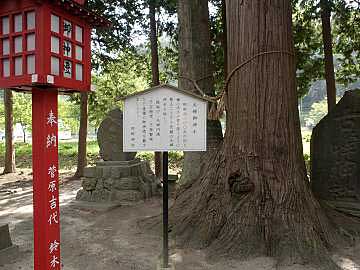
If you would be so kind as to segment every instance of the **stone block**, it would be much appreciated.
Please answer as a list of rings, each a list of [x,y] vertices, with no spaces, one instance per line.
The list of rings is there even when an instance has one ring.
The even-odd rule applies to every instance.
[[[110,178],[111,176],[111,167],[103,167],[102,170],[102,178]]]
[[[90,191],[95,190],[97,183],[98,182],[96,178],[83,178],[82,185],[83,189],[87,191]]]
[[[91,195],[91,201],[96,202],[107,202],[111,199],[110,198],[111,193],[109,191],[101,190],[95,190]]]
[[[140,200],[143,199],[141,192],[133,190],[123,190],[119,191],[113,191],[111,194],[110,200],[113,201],[118,201],[131,202],[135,202]]]
[[[91,178],[95,178],[96,176],[96,167],[87,167],[85,168],[84,169],[84,177]]]
[[[96,178],[100,178],[98,179],[102,178],[103,174],[103,167],[96,167]]]
[[[112,178],[108,178],[103,180],[103,185],[105,189],[110,190],[113,188],[114,179]]]
[[[118,166],[113,166],[115,167],[111,167],[111,178],[115,178],[114,179],[122,177],[121,176],[121,170],[122,168]]]
[[[12,246],[12,243],[10,235],[9,228],[8,224],[0,224],[0,250],[2,250],[8,248]]]
[[[138,190],[139,188],[139,182],[137,178],[131,177],[127,177],[129,178],[122,178],[114,180],[113,185],[114,188],[118,190]]]

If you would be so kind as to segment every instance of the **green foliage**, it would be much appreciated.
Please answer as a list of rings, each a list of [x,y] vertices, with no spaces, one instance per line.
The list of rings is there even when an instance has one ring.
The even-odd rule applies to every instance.
[[[313,104],[309,113],[305,116],[305,120],[306,126],[312,127],[316,125],[323,117],[325,117],[328,111],[327,103],[327,99],[325,99],[321,101]]]
[[[306,95],[312,82],[324,77],[324,64],[322,54],[323,47],[321,22],[318,15],[317,16],[316,6],[313,1],[293,1],[293,23],[294,41],[297,65],[297,76],[298,96],[300,97]]]
[[[63,96],[59,96],[58,103],[58,116],[61,121],[61,126],[59,122],[59,130],[63,130],[62,129],[66,130],[70,129],[72,134],[76,134],[77,133],[79,129],[80,113],[80,107],[79,105],[75,103],[70,101],[69,97]]]
[[[60,169],[74,169],[77,163],[77,142],[59,142],[59,159]],[[32,148],[31,144],[25,143],[21,143],[15,142],[16,158],[16,166],[19,168],[31,168],[32,164]],[[96,141],[91,141],[87,143],[87,157],[90,164],[94,164],[99,158],[99,148]],[[4,166],[5,143],[0,143],[0,166]]]
[[[357,80],[360,76],[360,37],[359,33],[360,29],[360,1],[352,1],[336,0],[334,9],[335,11],[333,32],[335,37],[335,51],[338,55],[337,59],[338,63],[337,80],[346,85]]]
[[[24,142],[26,139],[25,134],[26,132],[31,130],[32,116],[32,97],[30,94],[20,93],[13,92],[13,117],[14,123],[20,123],[24,134]]]
[[[93,83],[96,87],[96,91],[89,95],[89,119],[95,127],[98,127],[100,123],[109,111],[117,107],[122,107],[122,102],[118,99],[134,92],[142,90],[148,87],[146,78],[147,66],[142,60],[144,59],[133,54],[120,53],[116,61],[107,64],[101,74],[93,76]],[[76,102],[80,102],[78,98]]]

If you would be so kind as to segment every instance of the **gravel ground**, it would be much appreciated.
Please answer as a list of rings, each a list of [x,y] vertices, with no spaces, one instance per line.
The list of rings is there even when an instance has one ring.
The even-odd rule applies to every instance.
[[[144,202],[129,206],[108,207],[80,204],[74,201],[76,194],[80,187],[80,180],[70,180],[71,172],[61,172],[60,178],[61,182],[60,198],[61,204],[61,245],[63,270],[112,270],[116,269],[125,270],[156,270],[161,250],[162,236],[141,231],[137,224],[139,220],[161,213],[161,198],[154,198]],[[0,262],[0,270],[33,270],[33,248],[32,197],[31,170],[22,170],[17,173],[0,177],[0,217],[1,223],[9,223],[13,243],[19,247],[19,251],[15,257],[4,262]],[[183,250],[175,249],[171,251],[171,259],[175,264],[175,269],[184,270],[271,270],[275,269],[275,262],[270,258],[262,257],[247,261],[223,260],[211,264],[207,261],[204,253],[199,250]],[[333,259],[345,270],[360,270],[360,244],[352,248],[344,250],[339,254],[334,254]],[[312,268],[296,265],[281,269],[292,270],[311,270]]]

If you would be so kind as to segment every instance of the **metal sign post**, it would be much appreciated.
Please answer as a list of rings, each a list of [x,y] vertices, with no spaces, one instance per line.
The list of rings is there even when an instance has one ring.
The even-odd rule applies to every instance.
[[[163,268],[169,268],[169,246],[168,241],[169,237],[168,222],[168,151],[206,151],[207,102],[205,99],[192,93],[181,90],[173,86],[167,85],[160,85],[124,98],[123,142],[124,152],[150,151],[155,152],[163,152],[163,252]]]
[[[166,268],[169,266],[169,256],[168,237],[168,232],[169,234],[168,225],[168,152],[163,152],[163,267]]]

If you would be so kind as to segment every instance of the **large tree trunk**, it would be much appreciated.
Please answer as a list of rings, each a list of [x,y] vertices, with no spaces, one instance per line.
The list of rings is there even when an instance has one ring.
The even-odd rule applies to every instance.
[[[327,89],[328,113],[336,106],[336,86],[334,69],[333,56],[332,38],[331,27],[331,11],[330,2],[327,0],[320,0],[321,8],[322,30],[323,39],[324,51],[325,72],[325,76]]]
[[[5,90],[4,93],[4,97],[5,119],[5,142],[6,146],[5,157],[5,164],[3,174],[12,173],[16,171],[15,160],[15,149],[13,143],[13,95],[11,90]]]
[[[227,56],[228,56],[227,49],[227,33],[226,14],[226,1],[224,0],[222,0],[221,4],[222,14],[223,32],[222,45],[223,49],[224,61],[224,78],[227,78],[228,72],[227,67],[228,69],[228,65]]]
[[[77,170],[75,173],[74,177],[78,178],[83,176],[84,174],[84,168],[86,167],[87,163],[87,138],[88,116],[88,93],[84,93],[79,94],[81,95],[80,108],[80,125],[79,130],[78,151],[78,157]]]
[[[155,0],[149,0],[149,6],[150,28],[150,37],[151,55],[151,59],[152,81],[152,86],[156,86],[160,84],[159,75],[159,68],[158,45],[157,28],[156,21],[156,5]],[[158,178],[159,177],[161,176],[162,168],[161,163],[162,165],[162,157],[161,152],[155,152],[155,174]]]
[[[198,84],[204,93],[210,96],[214,96],[213,68],[211,59],[210,38],[208,0],[178,0],[178,7],[179,29],[179,88],[186,90],[194,90],[194,86],[189,79],[198,80]],[[181,183],[191,182],[199,177],[203,157],[205,153],[197,152],[186,152],[184,156],[183,173],[182,171]],[[207,136],[207,147],[209,151],[216,148],[222,139],[221,125],[219,121],[208,121]]]
[[[229,72],[249,58],[259,53],[267,51],[284,51],[284,53],[276,53],[263,55],[256,58],[233,76],[227,92],[227,127],[224,141],[216,152],[208,156],[208,162],[204,168],[200,179],[183,188],[176,199],[171,214],[171,218],[179,244],[201,247],[209,247],[209,251],[214,255],[260,256],[265,255],[277,257],[280,264],[309,263],[318,265],[318,269],[336,269],[335,265],[327,255],[327,249],[339,240],[337,232],[331,224],[311,192],[303,159],[295,80],[295,61],[291,25],[291,2],[286,0],[245,0],[241,1],[227,0],[228,52]]]

